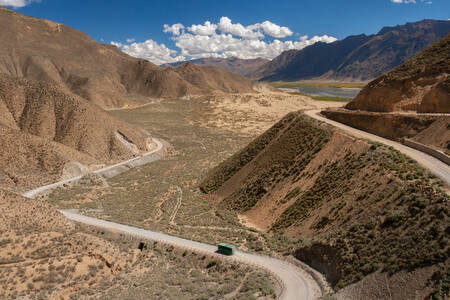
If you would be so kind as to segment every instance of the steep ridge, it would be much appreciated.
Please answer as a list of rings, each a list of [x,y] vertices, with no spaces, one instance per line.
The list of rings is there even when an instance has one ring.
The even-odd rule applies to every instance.
[[[269,62],[269,60],[261,58],[251,59],[242,59],[235,57],[223,58],[219,58],[209,57],[207,58],[203,58],[190,60],[189,62],[199,66],[212,66],[220,68],[243,76],[247,76],[255,71],[265,64]],[[175,63],[167,63],[160,66],[164,68],[173,67],[177,67],[187,62],[177,62]]]
[[[380,112],[411,111],[422,113],[450,113],[450,32],[449,34],[402,65],[376,79],[363,88],[356,98],[346,105],[346,108],[352,110],[360,110]]]
[[[309,119],[300,112],[288,115],[241,151],[212,170],[200,185],[201,190],[212,195],[228,208],[238,211],[253,224],[265,231],[282,233],[294,239],[303,239],[303,245],[291,253],[323,273],[344,298],[357,298],[362,288],[366,299],[381,298],[407,299],[418,296],[423,297],[433,294],[446,293],[445,280],[448,276],[449,233],[446,227],[450,220],[446,204],[450,199],[439,187],[440,182],[407,157],[388,147],[356,139],[326,125]],[[402,281],[403,277],[411,278],[407,283]],[[401,289],[395,286],[401,280]]]
[[[0,132],[2,143],[0,151],[0,164],[4,180],[9,178],[18,186],[51,181],[61,175],[65,164],[71,161],[76,161],[86,165],[101,164],[130,157],[134,154],[116,137],[117,132],[124,136],[141,151],[146,150],[148,135],[136,127],[114,118],[98,107],[79,97],[61,89],[57,85],[34,80],[13,78],[7,75],[0,74]]]
[[[300,50],[291,50],[283,53],[253,73],[250,77],[268,81],[290,81],[312,79],[358,81],[364,81],[372,79],[401,64],[425,48],[443,37],[450,32],[450,21],[425,20],[392,27],[385,27],[378,34],[369,36],[363,35],[350,36],[343,40],[328,44],[320,42]]]
[[[343,109],[334,109],[321,112],[329,118],[383,137],[400,141],[404,138],[409,138],[438,150],[449,153],[450,145],[450,116],[445,114],[450,114],[450,34],[449,34],[402,65],[372,81]]]
[[[0,6],[0,24],[2,28],[0,35],[0,73],[5,73],[15,77],[21,77],[55,83],[96,104],[103,108],[113,108],[141,104],[147,102],[149,97],[179,97],[188,94],[202,94],[211,92],[192,85],[171,69],[165,70],[147,61],[131,57],[120,51],[114,46],[99,44],[82,32],[67,26],[41,19],[25,16]],[[226,80],[237,80],[233,75],[220,78]]]

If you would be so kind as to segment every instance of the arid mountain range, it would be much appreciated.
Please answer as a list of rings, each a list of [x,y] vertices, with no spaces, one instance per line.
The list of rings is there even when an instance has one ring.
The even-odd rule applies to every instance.
[[[203,58],[190,60],[191,63],[201,66],[213,66],[244,76],[248,76],[255,71],[270,61],[262,58],[250,59],[241,59],[236,57],[222,58],[211,58]],[[164,68],[171,67],[178,67],[186,62],[178,62],[176,63],[167,63],[160,66]]]
[[[98,43],[82,32],[67,26],[41,19],[25,16],[0,6],[0,24],[2,29],[0,33],[0,72],[14,76],[55,83],[103,108],[119,108],[124,106],[141,104],[147,102],[149,97],[179,97],[192,94],[205,94],[213,92],[203,86],[196,86],[194,81],[185,78],[172,68],[163,69],[145,60],[130,57],[113,46]],[[216,70],[221,74],[211,79],[217,81],[216,88],[223,92],[246,92],[252,89],[251,82],[228,72]],[[190,79],[196,76],[188,73]]]
[[[114,118],[102,110],[143,105],[154,97],[162,98],[215,93],[253,93],[254,82],[238,75],[215,67],[200,67],[187,63],[177,68],[163,69],[147,61],[128,56],[113,46],[99,44],[82,32],[61,24],[22,15],[6,8],[0,7],[0,104],[0,128],[3,147],[0,151],[0,184],[8,187],[31,186],[48,182],[60,178],[66,165],[74,162],[86,165],[99,165],[131,157],[133,153],[118,139],[123,138],[134,144],[138,151],[146,151],[149,135],[137,128]]]
[[[450,32],[450,21],[423,20],[423,21],[392,27],[386,27],[376,34],[368,36],[364,34],[352,36],[329,44],[320,42],[300,50],[290,50],[283,53],[249,76],[265,81],[291,81],[316,79],[320,80],[365,81],[375,78],[401,64]]]

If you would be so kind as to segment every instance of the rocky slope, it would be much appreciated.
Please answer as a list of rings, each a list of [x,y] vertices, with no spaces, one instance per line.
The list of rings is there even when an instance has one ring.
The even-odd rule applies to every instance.
[[[25,16],[0,6],[0,25],[2,29],[0,33],[0,73],[5,73],[15,77],[21,77],[55,83],[104,108],[114,108],[139,104],[147,102],[149,97],[178,97],[191,94],[200,94],[212,92],[208,90],[204,90],[188,82],[172,69],[163,69],[147,61],[131,57],[120,51],[114,46],[99,44],[82,32],[67,26],[41,19]],[[230,82],[237,79],[234,75],[228,73],[219,78],[225,82],[216,84],[223,87],[220,91],[229,92],[226,87]]]
[[[450,33],[448,35],[402,65],[372,81],[360,92],[356,98],[346,105],[344,109],[336,109],[328,110],[321,112],[327,117],[351,126],[380,136],[399,141],[404,138],[408,138],[442,152],[450,153],[450,116],[441,113],[450,113]]]
[[[137,151],[143,151],[147,149],[147,140],[150,136],[134,126],[130,125],[111,116],[98,107],[85,100],[62,89],[54,84],[26,79],[20,79],[0,74],[0,135],[2,142],[2,146],[0,150],[0,182],[8,186],[29,186],[39,183],[51,181],[61,176],[65,165],[73,160],[87,165],[107,163],[131,157],[133,153],[117,138],[118,132],[136,146]]]
[[[241,151],[212,170],[200,186],[201,190],[210,194],[225,206],[238,212],[252,224],[267,232],[280,233],[302,241],[293,254],[325,274],[342,299],[360,298],[362,290],[365,299],[384,298],[406,299],[431,295],[448,294],[448,287],[445,283],[448,277],[449,235],[447,225],[450,220],[447,204],[450,199],[439,187],[439,182],[411,160],[400,153],[381,145],[355,139],[329,126],[310,119],[299,112],[288,115]]]
[[[346,108],[352,110],[360,110],[380,112],[412,111],[422,113],[450,113],[450,32],[448,35],[419,54],[402,65],[372,81],[365,87],[353,101],[346,105]]]
[[[190,60],[189,62],[200,66],[212,66],[220,68],[243,76],[247,76],[255,71],[265,64],[269,62],[269,60],[261,58],[251,59],[241,59],[236,57],[222,58],[216,58],[210,57],[208,58],[203,58]],[[164,68],[171,67],[177,67],[187,62],[178,62],[176,63],[164,64],[160,66]]]
[[[385,27],[378,34],[369,36],[363,35],[351,36],[345,39],[328,44],[320,42],[300,50],[291,50],[283,53],[250,75],[254,78],[270,81],[291,81],[313,79],[351,81],[366,81],[377,77],[404,62],[450,32],[450,21],[423,20],[423,21],[392,27]]]

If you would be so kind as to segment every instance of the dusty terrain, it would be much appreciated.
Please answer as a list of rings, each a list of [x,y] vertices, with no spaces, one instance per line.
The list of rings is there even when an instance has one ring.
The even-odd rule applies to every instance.
[[[118,134],[134,146],[136,151],[146,151],[149,134],[134,126],[111,116],[93,104],[53,84],[26,79],[17,79],[0,73],[0,131],[2,142],[2,146],[0,150],[0,184],[4,187],[23,189],[39,184],[49,183],[62,176],[69,166],[75,162],[88,166],[100,165],[132,157],[135,152],[128,147],[118,138]]]
[[[252,100],[253,111],[263,107],[270,118],[259,120],[261,126],[257,131],[244,129],[253,126],[249,120],[257,121],[256,113],[247,119],[240,118],[233,123],[241,122],[242,133],[212,126],[204,126],[219,117],[228,120],[234,112],[217,114],[216,106],[202,99],[178,100],[156,102],[137,109],[110,111],[112,115],[141,126],[155,135],[168,141],[173,146],[167,158],[128,172],[108,180],[107,185],[100,181],[88,180],[68,188],[55,190],[47,199],[49,203],[62,208],[78,208],[85,214],[123,223],[168,233],[214,244],[224,241],[232,242],[244,250],[271,252],[270,247],[266,245],[266,241],[272,241],[278,245],[290,245],[288,241],[278,241],[278,237],[264,236],[255,230],[241,225],[236,215],[220,206],[214,201],[209,201],[198,191],[198,183],[202,175],[209,169],[247,144],[254,135],[270,125],[286,106],[281,94],[277,94],[279,98],[273,99],[272,106],[262,105]],[[305,103],[316,104],[314,100],[292,97],[286,94],[286,103],[292,102],[291,109],[305,108]],[[142,287],[134,288],[131,284],[126,289],[118,287],[122,291],[117,298],[128,295],[143,295],[135,293],[143,293],[148,290]],[[167,293],[176,293],[174,286],[184,286],[181,272],[172,280],[173,284]],[[259,288],[265,284],[273,290],[273,284],[268,282],[264,283],[258,281],[255,285]],[[156,275],[142,279],[146,286],[154,279]],[[162,289],[152,286],[151,290],[160,293],[166,285],[160,282]],[[244,109],[251,108],[248,102]],[[249,137],[249,131],[254,133]],[[185,290],[190,291],[189,285]]]
[[[103,108],[117,108],[137,105],[149,102],[152,98],[171,97],[180,97],[185,95],[210,93],[210,85],[206,86],[192,80],[193,76],[203,76],[201,70],[195,74],[189,74],[184,78],[184,74],[171,68],[163,69],[145,60],[132,57],[122,52],[114,46],[98,43],[82,32],[65,25],[41,19],[26,16],[5,8],[0,7],[0,25],[3,30],[0,34],[0,73],[5,73],[12,76],[54,83]],[[217,81],[213,88],[225,92],[248,92],[252,85],[245,85],[250,81],[240,76],[214,67],[208,67],[203,70],[211,76],[210,81]]]
[[[239,222],[235,214],[219,206],[213,201],[207,201],[198,189],[198,184],[205,172],[243,147],[266,128],[270,127],[272,122],[289,110],[328,105],[326,102],[318,102],[302,96],[277,93],[255,96],[251,94],[228,97],[218,94],[213,101],[202,97],[185,100],[164,101],[136,109],[115,111],[110,112],[115,116],[141,126],[169,142],[173,147],[168,157],[152,164],[126,173],[109,180],[107,187],[101,184],[83,185],[57,190],[49,197],[49,201],[59,207],[66,208],[79,208],[86,214],[136,226],[169,233],[215,244],[224,240],[232,242],[246,249],[268,250],[258,232],[244,227]],[[222,106],[224,101],[228,101],[230,110]],[[256,111],[264,112],[262,119]]]
[[[197,298],[222,299],[224,295],[234,296],[234,299],[246,299],[251,295],[270,296],[275,292],[271,287],[275,285],[266,274],[229,262],[220,262],[214,258],[154,243],[146,244],[142,251],[137,249],[138,241],[115,234],[111,234],[86,227],[78,227],[45,202],[27,199],[5,191],[0,190],[1,233],[0,246],[0,275],[2,279],[0,290],[2,299],[19,299],[29,297],[33,299],[120,299],[127,298],[142,299],[150,296],[152,299],[169,298]]]
[[[191,119],[191,122],[196,122],[200,119],[200,123],[205,126],[226,129],[234,132],[238,134],[243,134],[251,136],[255,136],[262,133],[287,114],[287,113],[303,109],[322,109],[332,107],[340,107],[344,105],[343,103],[328,101],[316,101],[308,97],[296,94],[290,94],[285,92],[269,91],[260,93],[234,94],[227,95],[221,94],[205,97],[198,97],[202,100],[206,101],[213,111],[206,113],[207,118],[201,118]]]
[[[388,147],[356,139],[326,125],[312,120],[298,113],[291,113],[242,150],[212,170],[199,187],[225,206],[240,213],[247,220],[264,231],[281,233],[295,239],[303,239],[303,243],[294,253],[298,258],[324,273],[335,288],[342,289],[377,271],[389,275],[386,279],[391,288],[376,292],[386,297],[391,293],[397,295],[396,299],[407,299],[417,294],[425,296],[445,288],[445,281],[448,275],[448,234],[445,227],[449,220],[447,206],[449,198],[441,189],[442,183],[407,157]],[[414,285],[406,291],[395,288],[394,282],[408,275],[398,273],[414,271],[422,275],[414,275]],[[372,298],[379,294],[367,290],[368,297]]]

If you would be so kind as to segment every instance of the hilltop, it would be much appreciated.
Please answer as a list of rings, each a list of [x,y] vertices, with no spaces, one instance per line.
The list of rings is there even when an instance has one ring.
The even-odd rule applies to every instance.
[[[320,42],[300,50],[290,50],[283,53],[253,73],[251,77],[266,81],[290,81],[315,79],[319,80],[366,81],[375,78],[401,64],[419,52],[440,39],[450,32],[450,21],[428,20],[391,27],[385,27],[376,34],[368,36],[364,34],[352,36],[329,44]]]
[[[0,73],[5,73],[14,77],[26,78],[54,83],[82,97],[103,108],[118,108],[126,106],[135,106],[147,102],[152,98],[179,97],[187,95],[212,93],[213,91],[192,84],[171,68],[163,69],[145,60],[132,57],[120,51],[114,46],[98,43],[82,32],[65,25],[41,19],[26,16],[0,6],[0,25],[2,29],[0,33]],[[227,86],[244,82],[249,82],[228,72],[221,72],[222,76],[218,77],[216,87],[223,92],[230,92]],[[253,88],[250,82],[245,91]]]

